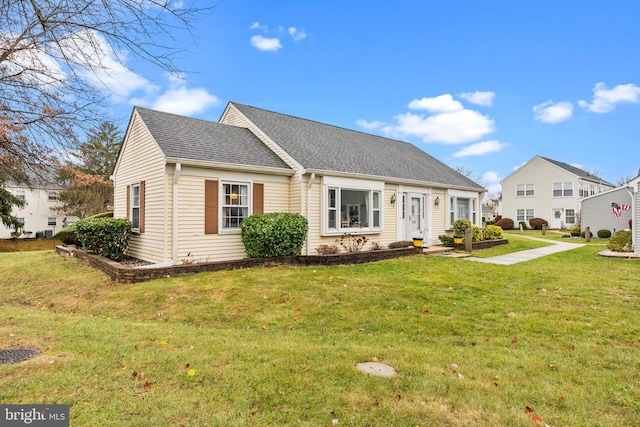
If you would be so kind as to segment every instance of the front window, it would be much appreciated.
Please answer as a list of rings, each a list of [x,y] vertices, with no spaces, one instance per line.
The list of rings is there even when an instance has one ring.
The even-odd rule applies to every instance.
[[[573,182],[557,182],[553,184],[553,197],[573,197]]]
[[[249,193],[248,184],[232,183],[223,183],[223,195],[222,218],[222,229],[239,229],[241,222],[249,216]]]
[[[569,224],[574,224],[575,222],[575,209],[566,209],[565,214],[565,222]]]
[[[477,198],[470,198],[451,196],[450,199],[449,212],[450,228],[456,220],[468,220],[472,222],[472,224],[476,224],[477,220]]]
[[[130,203],[131,209],[131,213],[132,231],[138,232],[140,228],[140,184],[132,184],[131,187],[131,199]]]
[[[516,221],[519,223],[520,222],[527,222],[536,216],[534,214],[534,209],[517,209]]]
[[[351,229],[380,229],[382,221],[381,200],[381,192],[379,191],[329,187],[326,194],[327,200],[327,221],[326,223],[328,230],[340,231],[347,232]]]
[[[531,197],[535,195],[535,193],[534,184],[518,184],[516,187],[516,196],[519,197]]]

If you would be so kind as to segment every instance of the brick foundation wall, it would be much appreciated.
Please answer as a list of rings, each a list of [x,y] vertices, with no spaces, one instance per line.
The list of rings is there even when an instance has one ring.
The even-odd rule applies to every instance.
[[[234,261],[184,264],[161,268],[148,267],[144,268],[123,266],[119,263],[97,255],[87,253],[83,250],[70,246],[59,246],[55,248],[59,255],[76,257],[94,268],[102,271],[117,283],[135,283],[153,279],[189,275],[207,271],[231,270],[258,267],[290,266],[337,265],[345,265],[371,262],[423,253],[420,249],[412,247],[374,251],[366,251],[328,255],[296,256],[276,258],[247,259]]]

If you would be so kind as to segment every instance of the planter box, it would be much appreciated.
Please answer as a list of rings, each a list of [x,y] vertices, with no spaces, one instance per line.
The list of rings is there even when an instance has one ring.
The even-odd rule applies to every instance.
[[[480,241],[472,243],[472,250],[487,249],[496,246],[509,243],[508,239],[504,238],[503,239],[489,240]],[[454,249],[459,250],[465,250],[465,243],[459,244],[454,244]]]

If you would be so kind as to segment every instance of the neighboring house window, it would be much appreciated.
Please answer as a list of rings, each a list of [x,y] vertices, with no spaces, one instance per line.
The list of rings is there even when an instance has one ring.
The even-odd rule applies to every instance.
[[[326,195],[327,197],[327,228],[330,230],[361,229],[366,228],[373,229],[377,229],[381,228],[381,192],[373,190],[366,190],[332,187],[328,187]],[[404,214],[404,198],[403,200],[403,216]]]
[[[527,222],[531,219],[535,217],[534,213],[534,209],[517,209],[516,221],[519,223],[520,222]]]
[[[25,191],[23,190],[15,190],[15,196],[16,198],[24,201],[26,199],[25,195]]]
[[[566,209],[565,214],[565,222],[569,224],[574,224],[575,222],[575,209]]]
[[[48,226],[55,226],[57,225],[57,221],[56,217],[48,217]]]
[[[573,182],[558,182],[553,184],[553,197],[573,197]]]
[[[130,219],[132,223],[132,231],[139,232],[140,228],[140,184],[132,184],[130,192]]]
[[[54,192],[48,192],[48,201],[57,201],[58,199],[58,193]]]
[[[231,183],[223,183],[222,189],[223,193],[222,218],[222,229],[239,229],[241,222],[249,216],[249,184]]]
[[[516,185],[516,196],[519,197],[531,197],[535,195],[535,189],[534,184],[520,184]]]
[[[18,217],[17,220],[20,226],[23,227],[25,223],[25,218],[23,217]]]

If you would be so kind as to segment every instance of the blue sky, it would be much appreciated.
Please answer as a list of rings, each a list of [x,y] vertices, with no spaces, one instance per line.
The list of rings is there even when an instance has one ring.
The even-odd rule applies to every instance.
[[[265,1],[223,0],[194,29],[195,43],[178,55],[177,65],[186,72],[183,78],[170,77],[156,68],[133,62],[112,85],[113,119],[124,128],[133,104],[217,122],[228,100],[309,119],[411,142],[450,166],[472,171],[472,177],[494,193],[500,191],[499,181],[537,154],[600,173],[605,180],[615,183],[622,177],[636,177],[640,166],[640,2],[636,1],[364,1]]]

